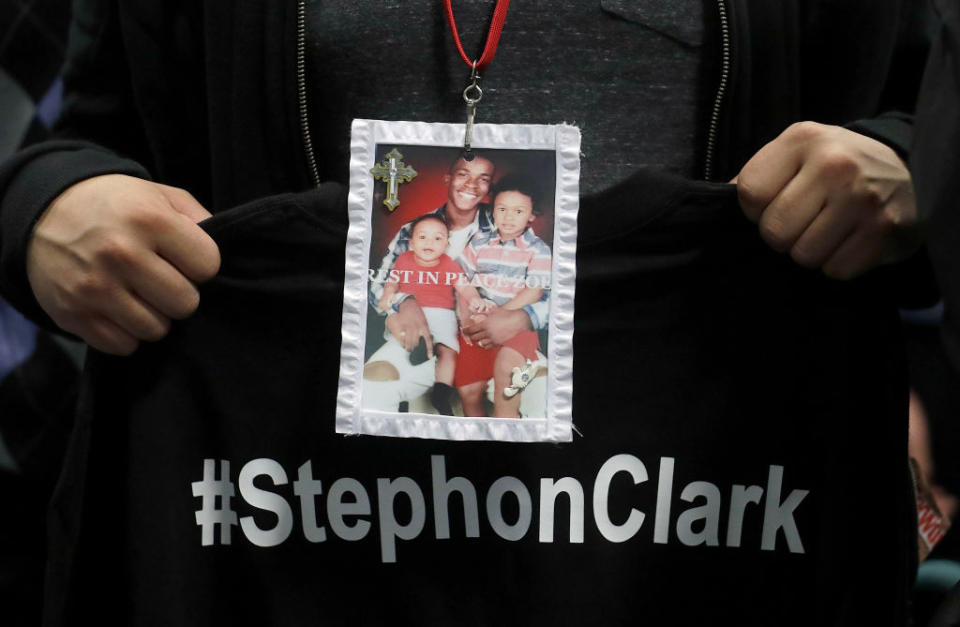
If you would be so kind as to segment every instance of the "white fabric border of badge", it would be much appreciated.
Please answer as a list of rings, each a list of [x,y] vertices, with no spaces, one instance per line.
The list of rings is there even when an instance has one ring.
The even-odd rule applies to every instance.
[[[483,149],[553,150],[556,154],[556,178],[553,250],[553,273],[549,314],[547,418],[465,418],[416,413],[386,412],[362,408],[362,380],[368,299],[368,273],[374,181],[369,171],[375,164],[376,145],[383,143],[448,147],[463,147],[464,124],[457,124],[355,119],[352,125],[351,141],[350,183],[348,201],[349,226],[346,245],[341,357],[336,416],[336,433],[445,440],[527,442],[568,442],[572,440],[573,346],[576,263],[577,217],[579,206],[580,130],[572,125],[536,125],[478,124],[474,126],[472,147]]]

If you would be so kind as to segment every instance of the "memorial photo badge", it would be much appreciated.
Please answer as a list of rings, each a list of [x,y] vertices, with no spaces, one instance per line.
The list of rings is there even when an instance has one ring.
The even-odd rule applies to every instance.
[[[464,125],[355,120],[352,127],[348,238],[346,251],[341,360],[336,429],[340,433],[455,440],[545,441],[560,442],[572,440],[572,353],[580,135],[576,127],[537,125],[475,125],[471,147],[464,149]]]

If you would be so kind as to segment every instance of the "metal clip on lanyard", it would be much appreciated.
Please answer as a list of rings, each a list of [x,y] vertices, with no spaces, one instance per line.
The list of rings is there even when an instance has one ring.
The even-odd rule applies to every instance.
[[[477,62],[474,60],[469,81],[469,83],[463,91],[463,99],[466,104],[467,112],[465,130],[463,159],[466,161],[472,161],[474,156],[471,151],[472,135],[473,127],[477,104],[481,101],[483,94],[482,88],[479,85],[481,77],[477,71]]]
[[[470,162],[474,157],[471,151],[472,136],[477,104],[481,101],[483,92],[480,86],[481,77],[480,72],[484,70],[494,57],[509,5],[509,0],[497,0],[484,48],[480,58],[471,62],[467,56],[462,46],[453,13],[452,0],[444,0],[444,8],[457,50],[467,65],[471,67],[471,71],[468,84],[463,91],[463,97],[467,110],[465,129],[463,159]]]

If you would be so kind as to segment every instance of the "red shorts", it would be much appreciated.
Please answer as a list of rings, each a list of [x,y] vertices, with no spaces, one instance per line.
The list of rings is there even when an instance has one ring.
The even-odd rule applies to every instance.
[[[484,349],[474,344],[468,344],[461,333],[460,342],[460,351],[458,355],[455,373],[455,386],[460,387],[480,381],[488,381],[493,375],[494,363],[501,347]],[[537,361],[537,351],[539,347],[539,336],[537,332],[530,330],[520,332],[503,343],[502,347],[509,347],[517,351],[526,359]]]

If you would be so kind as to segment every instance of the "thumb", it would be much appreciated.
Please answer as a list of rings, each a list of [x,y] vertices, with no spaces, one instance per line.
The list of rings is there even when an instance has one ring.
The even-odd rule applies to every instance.
[[[173,209],[197,223],[211,217],[213,215],[203,207],[190,193],[183,189],[161,184],[157,184],[161,192],[166,198]]]

